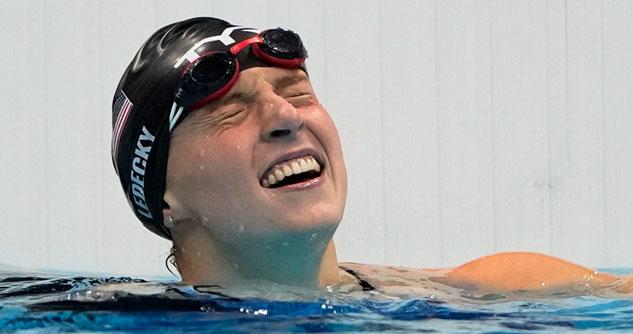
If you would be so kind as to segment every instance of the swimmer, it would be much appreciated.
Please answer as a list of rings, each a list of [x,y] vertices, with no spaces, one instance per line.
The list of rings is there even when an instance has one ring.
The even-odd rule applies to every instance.
[[[232,25],[216,18],[194,18],[162,27],[144,43],[122,76],[114,95],[112,150],[113,163],[129,203],[138,219],[151,231],[172,241],[176,266],[185,284],[231,286],[247,280],[263,280],[286,285],[312,287],[337,286],[354,286],[358,289],[408,293],[425,292],[447,286],[480,293],[530,292],[537,293],[563,289],[583,293],[593,293],[607,287],[616,292],[627,293],[633,289],[630,279],[601,273],[563,260],[540,254],[522,252],[493,254],[455,268],[434,270],[386,267],[338,262],[333,237],[343,215],[347,191],[346,169],[337,129],[312,88],[305,63],[307,52],[298,34],[282,28],[262,30]]]

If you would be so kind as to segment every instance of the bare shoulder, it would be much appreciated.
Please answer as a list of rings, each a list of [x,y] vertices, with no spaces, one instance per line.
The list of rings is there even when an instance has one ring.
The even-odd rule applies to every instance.
[[[506,293],[518,292],[536,296],[541,295],[556,295],[562,292],[573,295],[592,294],[633,294],[633,276],[616,276],[601,272],[558,258],[544,254],[529,252],[504,252],[481,257],[454,268],[442,269],[424,269],[405,267],[383,266],[352,263],[341,263],[342,267],[351,270],[361,278],[380,287],[384,292],[420,293],[429,294],[439,290],[444,290],[448,293],[453,294],[447,287],[469,292],[488,293]]]
[[[425,269],[402,266],[391,266],[346,262],[340,264],[341,268],[350,271],[350,270],[362,278],[388,280],[392,283],[399,284],[404,281],[423,281],[428,278],[447,274],[451,269]]]
[[[421,296],[434,298],[434,296],[444,299],[448,299],[453,292],[449,291],[453,288],[443,283],[435,281],[435,278],[444,276],[448,271],[443,269],[422,269],[409,267],[376,265],[353,263],[347,263],[341,263],[340,266],[348,272],[352,271],[355,276],[367,282],[379,292],[387,294],[390,296]]]
[[[538,291],[563,288],[590,287],[598,288],[611,283],[617,278],[612,275],[598,272],[589,268],[558,258],[543,254],[527,252],[505,252],[482,257],[452,269],[444,276],[443,283],[456,287],[483,290],[500,291]]]

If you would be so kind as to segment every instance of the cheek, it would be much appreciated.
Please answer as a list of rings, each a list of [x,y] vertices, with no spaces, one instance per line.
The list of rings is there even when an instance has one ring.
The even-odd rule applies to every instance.
[[[250,161],[247,155],[245,145],[238,143],[217,143],[211,144],[205,140],[189,140],[175,143],[169,159],[167,188],[175,194],[182,206],[199,214],[209,210],[205,208],[216,208],[229,205],[235,201],[234,196],[242,196],[250,178],[248,174]]]
[[[329,172],[335,185],[335,195],[336,205],[341,209],[341,215],[346,202],[347,190],[347,176],[343,152],[338,131],[331,117],[323,107],[319,105],[319,108],[311,112],[306,118],[306,124],[310,131],[314,134],[315,138],[326,151],[328,163],[330,167]]]
[[[326,149],[332,161],[330,162],[339,165],[336,167],[342,168],[341,172],[345,173],[345,169],[342,148],[338,131],[330,115],[323,108],[320,113],[314,113],[311,119],[312,128],[318,139]]]
[[[318,108],[314,110],[309,114],[307,118],[309,122],[312,126],[313,130],[321,139],[326,140],[332,145],[340,146],[340,142],[337,128],[333,120],[323,106],[319,106]]]

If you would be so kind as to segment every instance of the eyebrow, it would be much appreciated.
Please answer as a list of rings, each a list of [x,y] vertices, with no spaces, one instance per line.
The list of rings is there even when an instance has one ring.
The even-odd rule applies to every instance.
[[[283,90],[289,86],[309,80],[305,74],[303,75],[292,74],[294,75],[283,74],[272,78],[272,83],[276,91]]]

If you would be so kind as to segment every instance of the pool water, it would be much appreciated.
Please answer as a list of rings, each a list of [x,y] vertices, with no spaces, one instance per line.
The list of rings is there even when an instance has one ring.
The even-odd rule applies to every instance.
[[[107,278],[0,271],[0,332],[34,333],[43,332],[119,333],[123,332],[144,333],[215,332],[219,333],[370,332],[415,333],[419,332],[484,333],[528,332],[535,333],[575,331],[597,332],[633,330],[633,299],[612,299],[589,296],[532,300],[508,300],[501,298],[491,302],[448,302],[424,297],[407,298],[388,296],[373,291],[353,292],[309,290],[278,286],[263,285],[257,282],[238,291],[227,290],[216,286],[194,287],[166,281],[148,281],[123,277]]]

